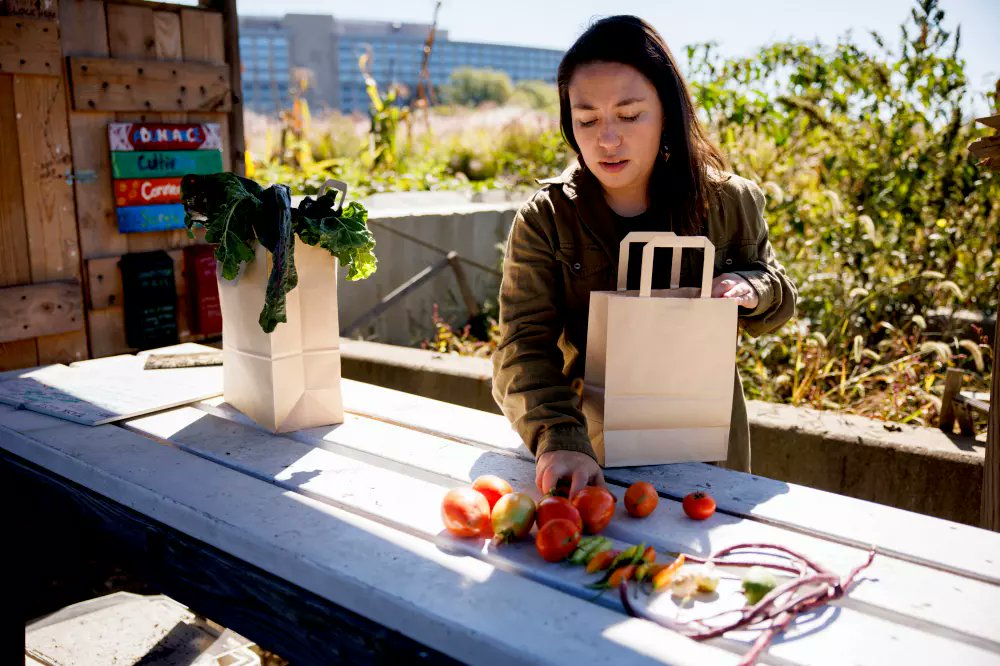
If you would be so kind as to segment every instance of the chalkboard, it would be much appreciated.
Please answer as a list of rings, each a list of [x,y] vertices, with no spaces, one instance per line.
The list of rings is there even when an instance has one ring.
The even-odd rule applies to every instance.
[[[177,303],[173,260],[164,250],[123,255],[120,264],[122,276],[127,344],[131,347],[145,349],[178,343],[177,314]]]

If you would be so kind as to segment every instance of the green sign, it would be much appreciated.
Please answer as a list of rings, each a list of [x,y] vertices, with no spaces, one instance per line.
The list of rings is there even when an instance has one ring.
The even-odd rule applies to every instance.
[[[221,151],[205,150],[194,150],[190,151],[138,151],[120,152],[116,151],[111,153],[113,175],[114,179],[131,178],[140,178],[179,177],[189,173],[204,174],[221,172],[223,168]]]

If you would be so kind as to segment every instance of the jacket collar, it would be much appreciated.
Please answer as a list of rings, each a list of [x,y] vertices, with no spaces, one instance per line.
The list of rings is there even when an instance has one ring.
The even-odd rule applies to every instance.
[[[576,160],[557,177],[539,179],[537,183],[552,185],[559,187],[575,209],[580,222],[597,240],[613,264],[617,264],[619,244],[611,210],[604,197],[603,192],[597,179]]]

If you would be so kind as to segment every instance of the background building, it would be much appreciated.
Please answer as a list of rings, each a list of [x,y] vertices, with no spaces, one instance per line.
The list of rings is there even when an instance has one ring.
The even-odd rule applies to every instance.
[[[290,83],[289,34],[281,19],[241,17],[239,46],[242,65],[242,83],[244,104],[250,109],[263,113],[274,113],[281,109],[290,106]]]
[[[289,86],[295,84],[298,75],[308,73],[309,83],[305,97],[313,109],[332,108],[346,113],[367,110],[369,103],[358,61],[369,48],[372,56],[370,70],[384,92],[393,83],[400,84],[411,93],[415,93],[424,44],[431,25],[377,21],[340,20],[327,15],[289,14],[282,18],[240,17],[240,47],[244,70],[243,88],[246,106],[255,112],[270,113],[290,105]],[[504,71],[513,81],[538,80],[554,83],[558,64],[564,52],[557,50],[481,43],[449,41],[447,30],[438,29],[429,63],[432,84],[436,87],[445,84],[453,71],[463,67]]]

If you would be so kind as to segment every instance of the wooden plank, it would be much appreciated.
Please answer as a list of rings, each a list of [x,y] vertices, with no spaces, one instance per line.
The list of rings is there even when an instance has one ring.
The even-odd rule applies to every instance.
[[[239,51],[239,27],[236,0],[213,0],[213,4],[222,12],[226,61],[229,67],[232,104],[229,122],[229,151],[230,157],[229,168],[238,176],[245,176],[245,138],[242,97],[241,66]]]
[[[975,121],[979,123],[992,128],[1000,129],[1000,114],[978,118]]]
[[[154,11],[154,20],[155,48],[157,60],[166,60],[179,61],[183,59],[182,54],[181,26],[179,13],[171,11]]]
[[[31,275],[24,207],[17,122],[14,101],[13,76],[0,74],[0,135],[4,139],[0,144],[0,287],[30,282]]]
[[[123,303],[123,290],[120,271],[118,265],[119,257],[115,256],[85,260],[85,266],[88,284],[88,309],[97,310],[109,307],[120,307]]]
[[[981,505],[982,527],[1000,533],[1000,363],[997,359],[998,353],[993,353],[990,406],[988,418],[987,444],[985,453],[983,487]],[[993,340],[995,346],[1000,338],[1000,318],[998,316]]]
[[[251,635],[257,644],[301,663],[377,663],[458,664],[450,658],[347,609],[224,552],[80,486],[58,478],[33,464],[3,456],[0,467],[10,484],[4,484],[4,495],[31,503],[32,524],[20,519],[23,511],[11,516],[11,533],[35,544],[48,536],[42,531],[54,527],[73,540],[77,535],[113,548],[115,560],[163,593],[245,635]],[[11,585],[25,593],[45,584],[35,560],[25,561]],[[26,618],[20,623],[8,622],[14,642],[23,641]],[[56,566],[66,561],[51,557]],[[13,656],[2,663],[17,663]],[[23,644],[17,656],[23,660]]]
[[[90,342],[91,346],[91,357],[96,358],[101,358],[129,352],[134,350],[128,346],[125,336],[124,309],[121,305],[101,309],[88,311],[88,320],[92,334]]]
[[[72,188],[67,177],[72,169],[72,162],[64,84],[60,77],[15,76],[14,81],[14,99],[20,145],[22,179],[32,278],[34,282],[80,278],[80,253]],[[45,363],[80,360],[88,356],[86,332],[80,331],[38,339],[39,362]]]
[[[904,560],[921,563],[1000,584],[1000,558],[995,557],[995,535],[976,528],[810,488],[734,472],[708,464],[691,463],[647,467],[608,469],[604,471],[607,481],[626,486],[637,480],[645,480],[655,485],[662,496],[677,500],[694,490],[707,490],[712,493],[721,512],[793,529],[861,548],[874,544],[882,551]],[[347,411],[402,425],[531,461],[531,457],[505,417],[349,380],[343,380],[344,407]],[[969,545],[959,551],[952,547],[957,538]]]
[[[13,91],[13,76],[0,74],[0,137],[4,137],[0,144],[0,287],[31,282],[31,276],[21,174],[20,156]],[[0,371],[37,365],[39,361],[36,340],[22,340],[0,345]]]
[[[277,577],[464,662],[558,664],[596,662],[611,663],[732,664],[732,654],[711,646],[697,644],[671,632],[568,596],[472,558],[446,552],[436,544],[337,507],[286,490],[170,447],[156,446],[143,437],[115,427],[88,428],[67,424],[24,435],[4,427],[0,446],[16,456],[138,513]],[[316,646],[327,642],[323,624],[302,635],[290,624],[291,640]],[[218,604],[219,620],[225,622],[234,604]],[[339,659],[311,659],[305,656],[301,663],[337,663]],[[550,631],[538,631],[538,617],[543,617]],[[531,614],[524,611],[524,599],[531,599]],[[168,559],[158,548],[156,560]],[[551,631],[557,632],[560,640],[552,641]]]
[[[34,281],[79,277],[79,263],[73,194],[67,176],[73,168],[62,82],[46,77],[14,77],[14,95],[22,165],[22,187],[24,194],[32,275]]]
[[[149,7],[126,5],[109,2],[106,6],[110,55],[115,58],[156,58],[156,39],[153,9]]]
[[[248,426],[241,428],[229,420],[215,419],[189,407],[128,422],[127,427],[149,434],[203,457],[286,488],[377,519],[469,555],[582,598],[592,598],[594,593],[583,586],[590,578],[578,568],[542,564],[530,541],[497,548],[480,540],[455,540],[443,532],[438,508],[446,491],[456,483],[452,476],[438,477],[426,469],[403,466],[388,470],[383,460],[365,459],[288,441]],[[789,640],[769,650],[776,659],[803,664],[882,664],[887,650],[899,649],[891,635],[922,658],[929,653],[944,654],[951,649],[970,650],[966,658],[979,659],[1000,653],[1000,628],[981,615],[1000,600],[998,587],[975,582],[882,558],[868,575],[879,582],[855,588],[852,597],[867,587],[868,596],[855,605],[850,598],[837,603],[838,612],[824,619],[822,630],[814,633],[801,627],[789,632]],[[838,546],[748,521],[734,520],[723,537],[724,526],[693,523],[676,507],[664,507],[645,520],[629,520],[621,512],[604,533],[617,541],[615,547],[642,542],[655,545],[659,551],[672,550],[676,539],[693,539],[705,549],[746,541],[781,543],[806,552],[837,571],[846,571],[865,556],[861,550],[835,560],[832,551]],[[377,447],[407,436],[400,428],[373,428],[371,422],[346,424],[327,433],[336,440],[346,428]],[[703,612],[722,611],[738,593],[739,581],[729,579],[720,590],[718,599],[698,603]],[[425,438],[424,458],[449,458],[453,446],[482,455],[472,447]],[[495,470],[482,460],[471,469],[452,459],[451,473]],[[742,654],[753,635],[732,636],[737,645],[726,647]],[[944,580],[965,590],[941,599]],[[506,459],[521,467],[533,486],[533,471],[529,462]],[[904,617],[923,603],[941,604],[931,612],[917,610],[911,618]],[[598,601],[616,609],[620,603],[614,594]],[[876,609],[871,608],[877,587],[883,596]],[[938,619],[942,614],[959,613],[962,617]],[[805,540],[817,542],[815,548],[803,548]],[[515,489],[530,490],[527,486],[515,483]]]
[[[3,0],[0,3],[0,14],[15,16],[39,17],[53,19],[58,17],[56,0]]]
[[[106,13],[104,0],[60,0],[59,4],[62,51],[63,55],[93,56],[104,57],[109,55]]]
[[[222,15],[218,12],[182,9],[180,14],[184,60],[191,62],[202,62],[216,64],[225,64],[224,37]]]
[[[84,319],[81,288],[77,282],[64,281],[0,288],[0,342],[7,342],[82,330],[84,326]]]
[[[221,151],[215,150],[205,151],[145,151],[111,152],[112,176],[117,179],[128,178],[178,178],[189,173],[205,174],[218,172],[222,167]]]
[[[345,423],[335,428],[317,428],[289,434],[291,438],[304,444],[372,462],[381,468],[402,471],[420,478],[447,478],[458,484],[468,483],[481,474],[499,474],[517,488],[538,497],[534,485],[534,466],[527,461],[390,425],[348,415]],[[701,554],[732,543],[747,542],[780,543],[806,553],[836,570],[850,568],[852,562],[863,556],[863,551],[783,529],[719,514],[708,523],[694,523],[685,517],[679,503],[664,498],[655,514],[641,521],[628,518],[621,509],[604,533],[627,543],[647,542],[661,552],[682,550]],[[1000,594],[992,584],[970,581],[955,574],[946,574],[880,555],[869,574],[881,582],[878,586],[860,587],[845,604],[853,603],[909,616],[911,621],[949,624],[951,630],[979,632],[1000,644],[1000,626],[996,632],[978,621],[974,614],[942,620],[943,607],[964,607],[969,597],[987,598],[991,592]],[[942,605],[932,609],[923,605],[926,600],[915,598],[910,579],[924,579],[928,589],[948,589],[948,597],[935,600]],[[219,403],[219,398],[197,405],[204,411],[254,428],[249,419],[223,404],[211,409],[206,406]],[[189,428],[188,422],[198,419],[193,417],[171,417],[184,424],[176,427],[200,441],[197,428],[209,428],[210,422]],[[146,429],[144,424],[141,431],[162,436],[169,426],[158,432]],[[612,486],[612,490],[621,500],[623,488]]]
[[[73,106],[74,110],[97,111],[177,112],[182,111],[228,111],[232,108],[230,97],[230,73],[227,66],[193,63],[158,62],[154,60],[135,60],[71,57],[69,61],[70,76],[73,83]]]
[[[86,259],[108,255],[123,254],[128,250],[127,238],[118,232],[112,187],[110,156],[108,148],[107,126],[114,118],[113,114],[73,112],[70,116],[70,130],[72,142],[73,168],[78,177],[74,181],[74,187],[82,256]]]
[[[0,73],[61,76],[61,56],[58,27],[58,22],[52,19],[40,19],[24,17],[0,16]]]

